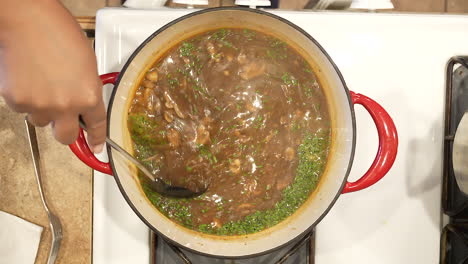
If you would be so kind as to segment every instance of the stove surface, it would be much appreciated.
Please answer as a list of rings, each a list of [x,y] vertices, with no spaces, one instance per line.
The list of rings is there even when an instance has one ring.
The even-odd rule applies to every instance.
[[[393,118],[398,130],[400,143],[396,162],[386,177],[370,188],[359,192],[342,195],[328,214],[317,227],[315,260],[317,264],[353,263],[366,264],[423,263],[437,263],[439,259],[439,243],[441,231],[441,198],[444,104],[444,75],[446,63],[451,56],[468,53],[468,16],[448,15],[425,15],[362,13],[273,11],[300,26],[313,36],[326,50],[340,69],[349,88],[372,98],[381,104]],[[149,263],[149,230],[134,214],[121,195],[113,179],[96,172],[94,180],[94,232],[93,263]],[[170,21],[192,11],[171,9],[147,10],[117,9],[103,9],[97,13],[96,50],[100,73],[119,71],[135,48],[154,31]],[[377,133],[371,118],[361,107],[356,107],[357,139],[355,158],[349,180],[354,181],[364,174],[372,162],[377,150]],[[109,97],[112,87],[104,88],[105,97]]]

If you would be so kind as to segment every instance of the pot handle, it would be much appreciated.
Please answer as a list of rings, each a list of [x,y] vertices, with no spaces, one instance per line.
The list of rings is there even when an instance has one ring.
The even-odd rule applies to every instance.
[[[352,103],[362,105],[370,114],[377,128],[379,140],[379,145],[377,154],[371,166],[365,174],[358,180],[354,182],[347,182],[342,192],[343,193],[355,192],[366,188],[376,183],[385,176],[392,166],[396,157],[398,146],[398,137],[395,125],[392,119],[382,106],[367,96],[350,91]]]
[[[75,142],[69,145],[72,152],[84,163],[93,169],[106,174],[113,175],[112,169],[111,168],[110,163],[100,162],[102,161],[98,160],[90,149],[88,145],[82,128],[80,128],[79,136]],[[110,73],[101,75],[100,74],[100,78],[103,84],[115,84],[119,73],[117,72]]]

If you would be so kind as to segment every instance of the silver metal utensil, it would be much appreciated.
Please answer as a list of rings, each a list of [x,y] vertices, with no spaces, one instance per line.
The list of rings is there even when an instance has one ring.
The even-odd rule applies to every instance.
[[[453,147],[452,160],[455,177],[458,185],[461,191],[468,195],[468,112],[465,112],[458,126],[453,143]]]
[[[352,0],[311,0],[305,5],[304,9],[327,10],[326,9],[338,10],[342,10],[347,9],[351,6]]]
[[[323,10],[327,9],[329,5],[334,1],[332,0],[321,0],[315,5],[314,9],[319,10]]]
[[[171,185],[164,182],[161,178],[156,176],[147,169],[143,164],[115,142],[108,137],[106,137],[106,143],[113,148],[126,159],[136,166],[147,178],[147,183],[151,189],[160,194],[164,196],[178,198],[190,198],[198,196],[206,192],[207,186],[202,189],[197,191],[193,191],[189,189],[184,187]],[[80,127],[86,131],[86,126],[80,118]],[[159,174],[168,173],[166,170],[161,170]]]
[[[49,208],[45,196],[42,184],[41,174],[40,157],[35,127],[32,125],[25,118],[26,131],[27,129],[31,153],[36,179],[38,186],[39,191],[43,206],[48,216],[52,233],[52,240],[51,247],[49,253],[47,264],[54,264],[56,261],[60,247],[62,238],[62,226],[60,220]]]

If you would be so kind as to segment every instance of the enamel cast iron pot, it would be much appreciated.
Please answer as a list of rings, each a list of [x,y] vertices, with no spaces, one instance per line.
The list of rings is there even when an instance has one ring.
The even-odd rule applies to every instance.
[[[396,157],[398,141],[396,128],[391,118],[381,106],[371,99],[363,95],[349,91],[337,67],[326,52],[313,38],[300,28],[286,20],[266,12],[251,9],[235,8],[214,8],[191,13],[168,24],[154,33],[139,46],[126,63],[121,72],[101,75],[104,84],[110,83],[115,85],[108,109],[108,136],[120,145],[131,151],[131,142],[127,127],[127,112],[138,83],[157,58],[161,56],[169,49],[184,39],[208,30],[233,27],[253,29],[273,35],[286,42],[301,54],[310,64],[314,70],[325,93],[330,114],[332,137],[327,165],[318,186],[305,203],[294,214],[275,226],[257,233],[240,236],[218,236],[202,234],[180,226],[163,215],[150,203],[143,193],[138,182],[135,169],[127,164],[116,152],[108,147],[109,164],[98,161],[87,146],[83,132],[75,143],[70,146],[73,152],[85,163],[94,169],[114,176],[119,188],[129,205],[145,224],[172,243],[200,254],[232,258],[249,257],[266,253],[285,245],[300,238],[312,229],[326,214],[331,208],[340,194],[358,191],[375,184],[389,171]],[[374,161],[365,175],[355,182],[348,182],[347,178],[353,161],[356,138],[355,116],[353,106],[359,103],[370,113],[378,131],[379,141],[378,152]]]

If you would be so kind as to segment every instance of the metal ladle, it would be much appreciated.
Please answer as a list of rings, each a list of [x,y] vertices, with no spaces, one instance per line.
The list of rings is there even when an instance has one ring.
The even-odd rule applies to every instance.
[[[164,196],[176,198],[191,198],[199,196],[206,192],[208,187],[206,186],[202,189],[198,191],[193,191],[187,188],[180,186],[176,186],[168,184],[159,177],[150,172],[143,164],[115,142],[106,136],[105,142],[114,149],[126,159],[137,167],[146,177],[148,181],[146,182],[151,189],[156,192]],[[80,117],[80,127],[86,131],[86,126]],[[161,170],[160,173],[169,173],[165,170]]]

